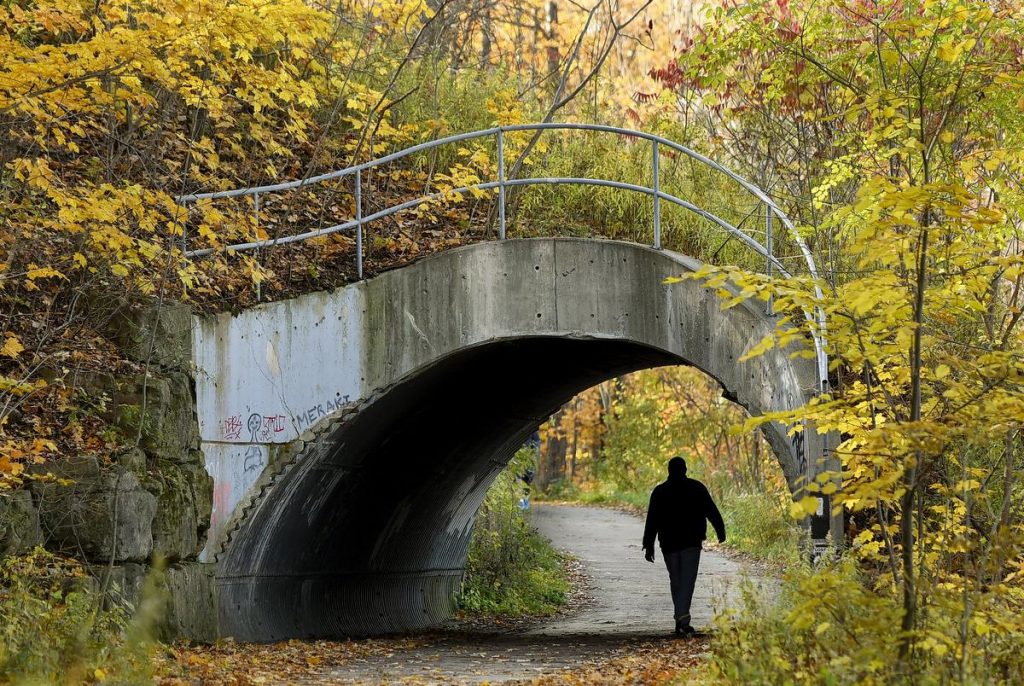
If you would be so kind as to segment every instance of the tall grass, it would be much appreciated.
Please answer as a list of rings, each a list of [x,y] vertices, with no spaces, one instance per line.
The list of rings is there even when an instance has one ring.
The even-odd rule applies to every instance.
[[[654,218],[653,200],[649,195],[625,190],[574,185],[529,187],[522,194],[515,229],[516,235],[593,235],[642,243],[652,243]],[[651,145],[648,141],[609,134],[572,131],[545,133],[549,149],[528,172],[533,176],[597,178],[647,186],[653,185]],[[660,184],[661,190],[709,211],[763,239],[763,211],[753,197],[728,177],[688,157],[670,152],[661,156]],[[661,201],[662,242],[664,247],[708,261],[757,267],[761,260],[718,225],[692,212],[667,201]]]
[[[653,199],[648,195],[626,190],[578,185],[545,185],[510,189],[509,234],[514,237],[551,236],[602,237],[649,244],[653,241]],[[500,70],[452,72],[442,63],[425,63],[406,73],[395,91],[413,93],[389,113],[395,127],[436,121],[435,137],[495,127],[503,117],[499,110],[517,108],[519,121],[534,122],[541,120],[543,107],[536,98],[509,99],[517,88],[512,76]],[[519,177],[570,177],[614,180],[645,186],[653,185],[651,144],[646,140],[605,133],[578,131],[545,131]],[[662,149],[659,187],[666,192],[715,214],[764,243],[765,235],[764,207],[735,181],[685,155]],[[661,204],[662,246],[705,261],[761,269],[765,261],[711,220],[664,200]],[[493,140],[484,140],[443,146],[407,159],[402,165],[427,173],[448,168],[465,158],[465,149],[484,149],[492,162],[486,180],[497,179],[497,151]],[[643,126],[699,150],[705,146],[673,122],[663,121]],[[531,133],[506,135],[506,169],[510,168]],[[776,255],[797,255],[797,251],[782,226],[775,227]],[[486,200],[466,199],[478,215],[489,211],[495,195],[489,194]],[[802,269],[798,259],[790,265],[796,272]]]
[[[798,564],[800,555],[801,531],[785,509],[777,496],[726,489],[721,492],[718,503],[726,524],[728,544],[734,548],[750,554],[759,559],[781,565]]]
[[[547,540],[531,527],[526,513],[518,506],[526,485],[518,478],[533,462],[533,450],[523,449],[499,475],[489,491],[478,513],[471,541],[466,577],[459,601],[460,609],[473,614],[505,616],[543,615],[553,613],[566,603],[569,588],[564,556],[555,550]]]

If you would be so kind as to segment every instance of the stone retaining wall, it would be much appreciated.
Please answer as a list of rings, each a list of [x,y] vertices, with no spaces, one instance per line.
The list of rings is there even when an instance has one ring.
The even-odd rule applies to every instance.
[[[149,372],[123,377],[97,372],[77,374],[75,389],[92,400],[124,444],[138,444],[113,454],[76,455],[34,467],[36,474],[52,474],[54,478],[28,481],[24,489],[0,494],[0,556],[27,552],[38,545],[81,561],[96,579],[97,587],[107,588],[112,601],[138,605],[147,574],[158,559],[164,567],[155,586],[164,588],[161,634],[165,637],[184,636],[212,640],[217,634],[212,570],[196,559],[206,542],[212,503],[213,483],[204,466],[195,411],[195,393],[191,372],[190,307],[168,304],[158,309],[122,305],[116,316],[99,318],[112,321],[108,335],[128,358],[148,366]]]

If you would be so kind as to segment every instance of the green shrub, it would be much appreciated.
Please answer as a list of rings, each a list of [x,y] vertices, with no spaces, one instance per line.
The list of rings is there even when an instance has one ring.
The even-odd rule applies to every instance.
[[[577,500],[582,503],[589,504],[624,506],[645,514],[649,501],[650,493],[620,489],[613,484],[603,483],[591,488],[577,490],[578,495]]]
[[[800,530],[783,506],[780,496],[761,493],[746,493],[727,488],[719,491],[718,504],[726,524],[727,540],[731,546],[765,560],[781,563],[795,563],[800,559]]]
[[[887,583],[876,589],[849,554],[840,559],[814,568],[800,564],[785,577],[778,598],[769,601],[763,596],[749,591],[739,608],[719,615],[712,645],[711,673],[704,667],[692,675],[700,682],[739,684],[948,684],[1015,684],[1024,672],[1024,657],[1020,635],[994,625],[965,655],[958,643],[961,613],[925,612],[919,640],[908,668],[899,667],[898,654],[902,610],[899,597]]]
[[[526,486],[518,477],[532,464],[533,452],[527,448],[519,452],[506,469],[502,471],[489,491],[478,513],[472,536],[465,582],[459,600],[460,609],[470,613],[503,616],[545,615],[553,613],[567,601],[568,583],[564,556],[553,548],[550,543],[531,527],[524,512],[518,505]]]
[[[123,603],[106,602],[95,581],[75,562],[38,549],[28,555],[8,557],[0,566],[0,620],[3,630],[0,640],[0,684],[74,684],[97,681],[119,684],[148,683],[152,678],[149,663],[151,643],[149,639],[148,612],[140,612],[133,620],[131,607]]]

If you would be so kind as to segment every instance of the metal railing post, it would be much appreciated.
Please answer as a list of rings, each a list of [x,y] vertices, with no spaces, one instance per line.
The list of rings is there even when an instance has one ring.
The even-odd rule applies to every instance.
[[[506,208],[505,197],[506,193],[505,186],[505,171],[504,138],[503,131],[500,127],[497,132],[498,179],[499,227],[499,240],[506,240]]]
[[[765,246],[767,254],[767,266],[766,273],[769,278],[773,277],[774,266],[773,259],[773,210],[771,206],[766,204],[766,242]],[[773,297],[769,294],[766,306],[766,313],[769,317],[774,315]]]
[[[660,192],[660,157],[659,144],[656,140],[652,142],[653,187],[654,193],[653,219],[654,223],[654,240],[653,247],[659,251],[661,248],[661,223]]]
[[[361,280],[363,277],[363,239],[362,210],[362,192],[361,169],[357,169],[356,173],[354,195],[357,226],[356,237],[356,256],[357,278]]]
[[[187,228],[189,216],[189,209],[187,205],[176,200],[178,206],[175,212],[175,218],[181,217],[181,213],[184,213],[184,217],[181,220],[182,237],[181,242],[182,251],[187,259],[188,247],[188,243]]]
[[[260,216],[259,193],[253,193],[254,207],[254,215],[255,221],[254,226],[256,237],[259,240],[258,231]],[[261,302],[261,282],[257,280],[256,289],[257,302]],[[257,247],[256,252],[256,261],[258,265],[260,262],[260,251]]]

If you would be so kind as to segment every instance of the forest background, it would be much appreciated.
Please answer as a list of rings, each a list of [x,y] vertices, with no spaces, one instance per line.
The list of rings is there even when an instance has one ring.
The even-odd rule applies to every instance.
[[[256,209],[246,202],[177,204],[179,194],[307,177],[454,132],[531,121],[581,121],[627,125],[666,135],[720,160],[768,191],[796,224],[818,260],[819,275],[768,280],[754,257],[701,218],[668,208],[662,217],[664,246],[704,260],[707,286],[736,285],[743,298],[772,299],[781,327],[764,348],[826,332],[832,361],[830,393],[791,413],[751,419],[720,399],[714,382],[685,369],[648,371],[605,384],[573,400],[547,427],[539,477],[544,487],[575,497],[633,500],[658,480],[665,456],[683,451],[729,506],[733,525],[760,549],[791,536],[785,517],[804,517],[818,491],[831,495],[851,521],[843,555],[814,567],[793,563],[778,606],[750,606],[723,625],[711,660],[723,681],[1011,683],[1022,667],[1024,506],[1020,481],[1022,259],[1020,248],[1024,32],[1019,2],[868,0],[715,2],[567,1],[175,0],[163,3],[6,0],[0,4],[0,298],[4,302],[0,376],[0,487],[12,492],[46,476],[48,463],[84,453],[110,460],[140,438],[118,430],[76,381],[83,371],[132,368],[109,339],[109,313],[145,297],[218,312],[354,280],[354,241],[345,233],[246,255],[220,250],[225,245],[339,223],[355,216],[353,189],[344,185],[298,192]],[[371,228],[367,241],[367,274],[393,268],[430,252],[493,236],[493,195],[451,191],[496,175],[495,151],[483,143],[430,152],[381,169],[363,182],[366,201],[376,208],[439,191],[442,196]],[[122,660],[103,632],[120,621],[67,601],[57,584],[43,597],[17,580],[70,563],[11,557],[4,587],[24,604],[6,602],[5,669],[63,669],[69,661],[93,680],[146,661],[128,650]],[[602,189],[536,188],[513,196],[510,235],[593,235],[648,242],[653,211],[647,199]],[[512,173],[647,180],[650,152],[641,142],[586,134],[533,136],[508,136]],[[767,419],[837,431],[842,469],[790,504],[755,427]],[[662,187],[745,227],[764,214],[730,182],[677,157],[662,170]],[[32,613],[52,618],[53,640],[38,641]],[[814,307],[826,313],[827,332],[801,316]],[[186,259],[185,248],[213,247],[208,259]],[[795,245],[780,238],[779,255],[796,256]]]

